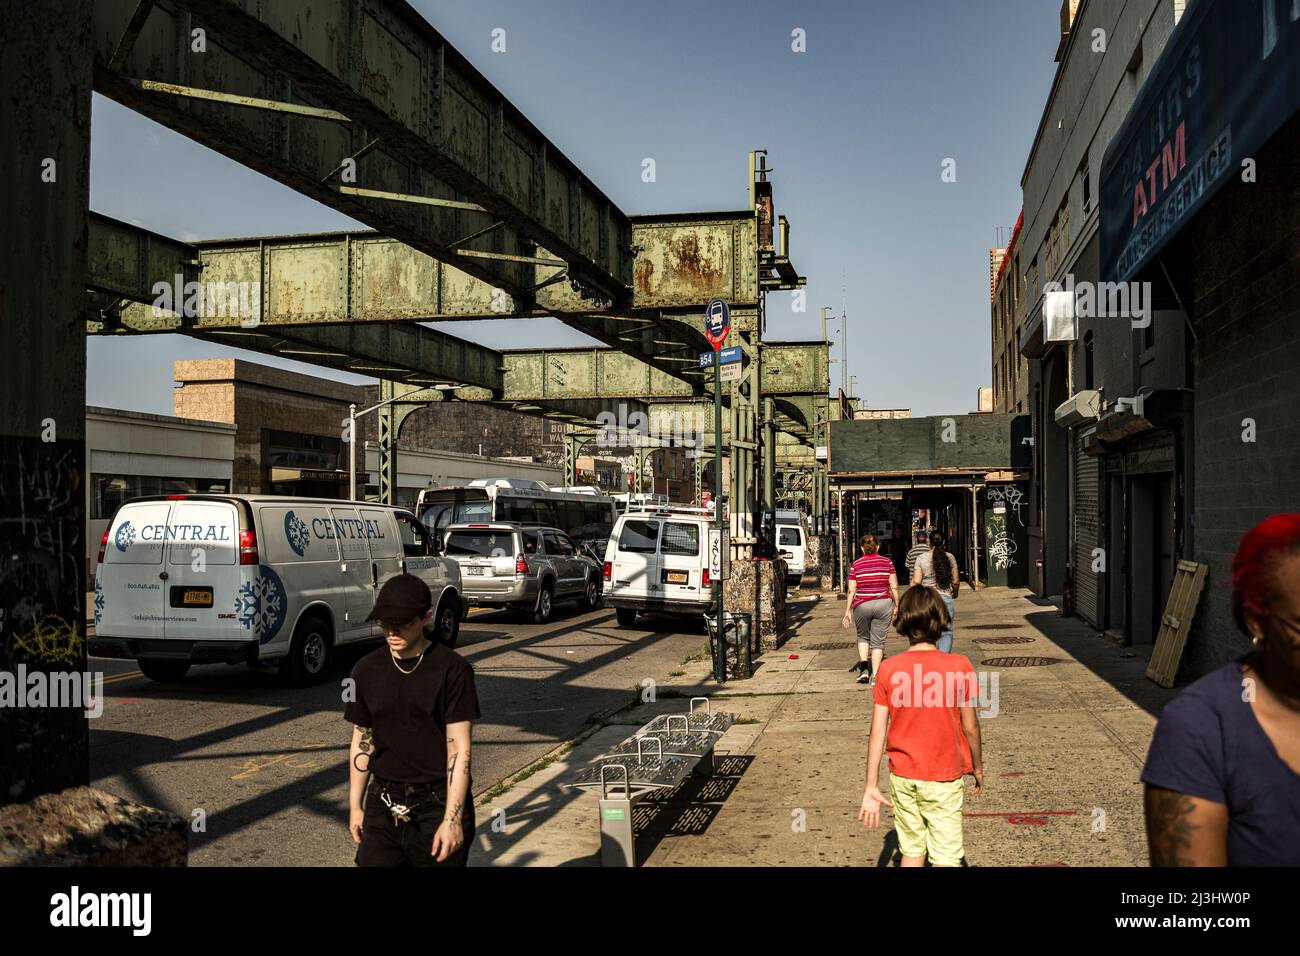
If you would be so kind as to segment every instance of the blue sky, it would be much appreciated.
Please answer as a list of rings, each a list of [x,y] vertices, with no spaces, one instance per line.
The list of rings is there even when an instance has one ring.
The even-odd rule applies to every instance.
[[[778,212],[791,219],[791,260],[808,281],[805,313],[792,312],[790,292],[768,295],[769,339],[818,338],[822,305],[848,315],[848,369],[867,405],[911,407],[916,415],[972,411],[979,386],[991,384],[987,250],[1014,222],[1020,207],[1019,181],[1053,74],[1060,13],[1056,0],[866,0],[796,4],[751,0],[414,0],[416,8],[627,214],[745,208],[748,150],[767,148]],[[183,239],[307,232],[360,225],[101,96],[94,97],[90,204],[96,211]],[[229,355],[357,382],[361,379],[174,336],[89,340],[89,403],[170,415],[173,359]],[[552,319],[450,324],[446,330],[492,347],[579,344],[586,340]],[[655,159],[657,182],[642,182],[642,159]],[[492,52],[492,30],[505,29],[506,53]],[[941,181],[942,162],[956,160],[957,182]],[[793,29],[805,30],[807,51],[791,51]]]

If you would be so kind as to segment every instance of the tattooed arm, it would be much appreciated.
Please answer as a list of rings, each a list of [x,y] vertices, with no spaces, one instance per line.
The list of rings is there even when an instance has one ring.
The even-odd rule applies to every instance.
[[[1227,866],[1227,834],[1229,817],[1226,805],[1149,785],[1145,789],[1145,815],[1151,866]]]
[[[354,725],[352,739],[349,749],[349,804],[350,828],[354,841],[359,844],[361,840],[363,814],[363,800],[369,776],[369,761],[374,749],[373,733],[372,729]]]
[[[471,767],[471,721],[462,721],[447,724],[447,799],[444,819],[435,836],[431,853],[441,862],[461,848],[464,841],[463,828],[467,802],[470,798],[469,790]]]

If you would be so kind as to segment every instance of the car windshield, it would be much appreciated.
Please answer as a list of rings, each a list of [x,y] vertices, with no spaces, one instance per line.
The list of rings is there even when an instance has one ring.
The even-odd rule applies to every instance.
[[[459,556],[497,557],[514,555],[515,551],[512,531],[472,530],[452,530],[447,538],[446,554],[453,557]]]

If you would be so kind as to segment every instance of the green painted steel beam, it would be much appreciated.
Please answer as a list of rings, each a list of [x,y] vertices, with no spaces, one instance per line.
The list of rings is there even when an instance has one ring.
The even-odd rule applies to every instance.
[[[633,276],[631,221],[408,3],[396,0],[248,4],[232,0],[157,0],[137,25],[133,0],[94,0],[95,89],[241,163],[519,297],[528,297],[535,265],[481,255],[535,257],[538,246],[566,262],[569,275],[585,293],[611,305],[627,305]],[[203,31],[204,51],[191,53],[195,29]]]
[[[762,366],[760,370],[763,395],[800,394],[825,394],[829,365],[829,343],[821,341],[795,342],[764,342],[760,345]]]

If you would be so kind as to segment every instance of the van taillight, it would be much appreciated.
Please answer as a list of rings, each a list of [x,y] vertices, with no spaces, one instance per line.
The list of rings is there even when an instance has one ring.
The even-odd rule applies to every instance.
[[[701,587],[709,587],[711,584],[710,571],[707,567],[702,570],[701,583]]]
[[[253,530],[240,530],[239,537],[240,565],[259,565],[259,559],[256,536]]]
[[[526,575],[530,573],[530,570],[525,558],[522,554],[516,557],[515,573],[518,575]]]
[[[605,580],[610,580],[612,576],[612,563],[606,560],[603,564],[603,576]]]
[[[97,559],[97,563],[102,564],[105,558],[106,548],[109,536],[109,526],[106,526],[102,537]]]

